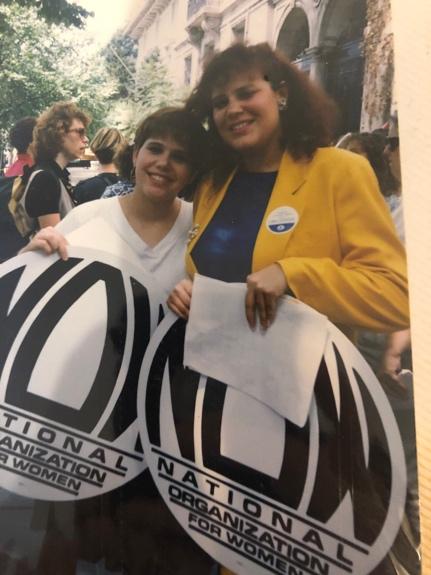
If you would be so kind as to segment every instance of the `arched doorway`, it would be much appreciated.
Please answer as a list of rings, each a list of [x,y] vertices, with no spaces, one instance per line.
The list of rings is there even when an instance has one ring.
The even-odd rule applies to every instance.
[[[322,21],[319,44],[323,48],[324,60],[324,70],[321,76],[325,88],[338,104],[341,112],[340,125],[340,133],[359,130],[362,104],[364,61],[362,50],[363,33],[366,22],[366,0],[331,0],[328,4]]]
[[[276,44],[276,48],[286,54],[290,60],[295,62],[303,71],[308,71],[310,67],[310,60],[304,52],[308,48],[310,39],[309,28],[307,17],[303,9],[295,6],[288,14],[280,30]]]

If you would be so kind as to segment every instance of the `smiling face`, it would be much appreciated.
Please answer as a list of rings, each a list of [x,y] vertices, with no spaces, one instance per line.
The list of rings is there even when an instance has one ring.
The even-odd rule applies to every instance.
[[[134,157],[136,184],[136,190],[141,193],[149,200],[159,202],[173,202],[178,195],[191,180],[192,173],[186,149],[171,137],[154,137],[146,140]]]
[[[61,152],[67,161],[72,161],[82,157],[83,156],[88,145],[88,139],[86,133],[86,129],[82,121],[76,118],[72,122],[69,128],[65,133],[63,137]]]
[[[269,82],[265,80],[259,71],[255,70],[238,74],[225,85],[214,89],[212,93],[212,115],[215,126],[220,136],[229,147],[238,152],[246,164],[251,163],[259,157],[265,157],[268,167],[272,164],[278,165],[282,154],[280,116],[279,109],[281,94],[273,90]],[[284,97],[288,93],[283,93]]]

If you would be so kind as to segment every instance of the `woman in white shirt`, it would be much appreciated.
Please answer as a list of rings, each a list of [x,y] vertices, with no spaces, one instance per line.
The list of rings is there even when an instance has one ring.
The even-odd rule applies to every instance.
[[[55,228],[43,228],[23,251],[41,250],[49,254],[57,250],[62,258],[67,259],[67,244],[98,248],[120,256],[140,265],[152,274],[160,289],[167,296],[179,280],[185,277],[185,253],[187,238],[192,222],[192,204],[180,199],[179,195],[190,197],[192,190],[203,174],[207,148],[206,133],[201,124],[181,108],[166,108],[153,114],[141,123],[136,132],[133,158],[136,175],[134,191],[125,196],[96,200],[74,208]],[[172,516],[159,496],[147,469],[141,475],[122,487],[121,496],[109,494],[109,501],[121,500],[110,517],[103,520],[114,530],[120,516],[122,521],[121,535],[123,540],[113,554],[127,548],[128,552],[122,559],[126,572],[174,572],[180,575],[192,572],[209,575],[214,563],[187,535]],[[91,509],[83,514],[82,522],[91,521]],[[163,553],[168,540],[169,553]],[[100,560],[107,562],[107,555]]]
[[[136,176],[134,191],[126,196],[98,200],[78,206],[54,228],[45,228],[38,233],[23,251],[40,249],[48,253],[58,251],[62,258],[67,258],[67,244],[96,248],[120,255],[140,265],[147,271],[151,272],[167,296],[178,281],[185,277],[184,264],[185,247],[192,220],[192,205],[179,198],[179,194],[189,196],[189,189],[195,185],[202,175],[206,160],[207,143],[205,130],[197,120],[182,108],[165,108],[154,113],[142,122],[136,132],[133,159]]]

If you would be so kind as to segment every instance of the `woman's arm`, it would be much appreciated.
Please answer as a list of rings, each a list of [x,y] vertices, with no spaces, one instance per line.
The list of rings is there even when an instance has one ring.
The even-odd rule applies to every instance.
[[[48,226],[53,227],[57,225],[60,221],[60,214],[58,213],[51,213],[53,214],[49,214],[43,215],[38,217],[38,221],[40,229],[42,229],[48,227]]]
[[[26,195],[25,204],[26,211],[31,218],[36,218],[41,229],[50,226],[55,226],[60,221],[59,204],[60,202],[61,188],[58,178],[48,170],[40,170],[34,177],[30,184]]]
[[[322,190],[321,193],[330,193],[333,203],[335,224],[329,244],[341,254],[340,262],[334,257],[288,257],[279,261],[284,273],[289,288],[296,297],[327,316],[333,322],[382,332],[397,331],[409,327],[408,290],[405,251],[398,238],[388,210],[380,193],[374,174],[366,161],[361,158],[355,158],[341,167],[333,167],[336,174],[333,178],[331,190]],[[320,217],[325,218],[326,214],[322,213]]]

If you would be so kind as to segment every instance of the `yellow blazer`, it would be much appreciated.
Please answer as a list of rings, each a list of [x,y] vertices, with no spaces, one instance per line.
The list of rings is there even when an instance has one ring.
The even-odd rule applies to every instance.
[[[258,271],[277,261],[282,267],[290,290],[300,300],[327,316],[331,321],[347,328],[360,327],[382,332],[404,329],[409,325],[408,296],[405,251],[397,236],[389,211],[379,190],[377,180],[367,160],[355,154],[334,148],[320,148],[311,161],[295,161],[288,152],[283,155],[278,174],[256,241],[253,253],[252,272]],[[232,173],[221,190],[214,194],[209,184],[202,185],[195,203],[195,216],[186,258],[187,270],[191,276],[197,271],[191,252],[222,201],[233,175]],[[274,211],[285,207],[293,209],[283,211],[296,216],[297,224],[286,232],[279,233],[270,229],[269,225],[282,210]]]

